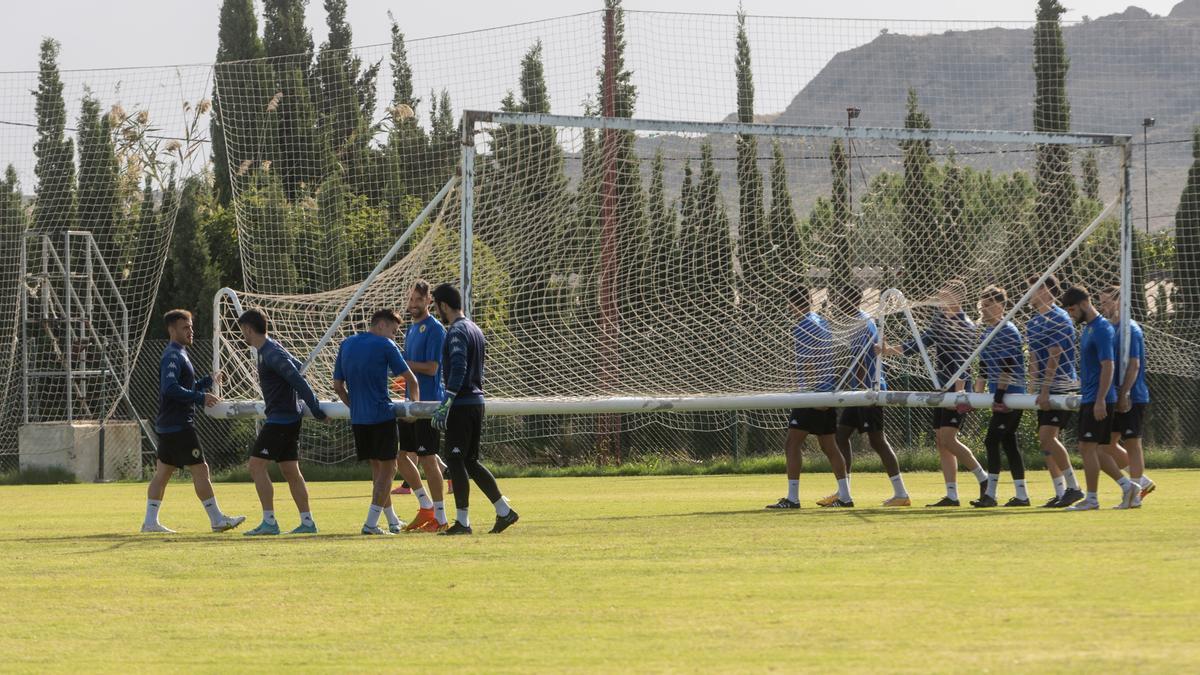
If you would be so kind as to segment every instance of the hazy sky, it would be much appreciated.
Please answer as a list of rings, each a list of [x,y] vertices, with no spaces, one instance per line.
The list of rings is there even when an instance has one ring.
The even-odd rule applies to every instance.
[[[46,35],[62,42],[60,65],[63,69],[99,68],[212,62],[215,52],[220,0],[106,0],[100,3],[77,0],[41,0],[37,2],[6,3],[5,14],[8,26],[0,43],[0,71],[35,70],[39,40]],[[356,45],[380,44],[389,40],[386,13],[390,8],[410,39],[592,11],[602,6],[601,0],[552,0],[431,2],[408,0],[349,0],[349,15]],[[929,20],[933,19],[1027,21],[1032,19],[1037,0],[925,0],[903,3],[886,0],[850,0],[833,8],[828,1],[743,0],[746,12],[761,15]],[[729,14],[737,9],[737,0],[626,0],[624,7],[633,10],[655,10]],[[1127,0],[1066,0],[1068,19],[1093,18],[1121,11],[1130,4]],[[309,0],[308,22],[318,45],[325,38],[323,0]],[[1177,0],[1140,0],[1136,5],[1156,14],[1167,14]]]

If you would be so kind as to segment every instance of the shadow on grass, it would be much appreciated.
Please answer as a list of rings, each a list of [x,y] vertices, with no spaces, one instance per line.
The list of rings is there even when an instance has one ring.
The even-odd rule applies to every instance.
[[[0,543],[17,543],[30,545],[107,543],[111,545],[86,550],[64,551],[64,555],[86,555],[109,552],[129,546],[149,546],[164,545],[177,546],[196,545],[211,546],[215,537],[225,533],[208,533],[199,532],[192,534],[110,533],[76,536],[30,537],[0,539]],[[366,539],[371,538],[360,534],[348,532],[333,532],[314,535],[285,535],[254,537],[246,537],[238,533],[234,536],[224,536],[221,540],[221,545],[264,546],[277,546],[296,545],[318,540],[324,542],[333,540]],[[375,539],[404,539],[403,535],[390,537],[375,537]]]

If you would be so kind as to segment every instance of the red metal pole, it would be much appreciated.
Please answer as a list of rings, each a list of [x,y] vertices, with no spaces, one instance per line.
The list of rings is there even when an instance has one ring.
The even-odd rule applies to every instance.
[[[602,148],[603,166],[601,217],[602,224],[599,291],[601,322],[601,363],[605,372],[603,377],[606,385],[615,385],[618,377],[618,363],[617,340],[619,329],[615,292],[618,262],[617,253],[618,237],[616,211],[617,202],[616,185],[618,130],[604,129],[602,133]],[[616,116],[615,103],[616,51],[615,38],[615,10],[610,8],[605,11],[605,47],[602,116],[611,118]],[[620,432],[620,416],[609,414],[600,417],[600,435],[601,459],[607,461],[610,449],[617,463],[621,463]]]

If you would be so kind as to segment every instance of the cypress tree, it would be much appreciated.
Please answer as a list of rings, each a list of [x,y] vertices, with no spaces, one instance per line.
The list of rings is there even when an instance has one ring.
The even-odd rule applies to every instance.
[[[1033,265],[1032,269],[1042,269],[1068,245],[1078,231],[1078,219],[1073,216],[1077,193],[1072,167],[1070,147],[1058,145],[1039,145],[1036,154],[1035,182],[1038,194],[1034,209],[1034,228],[1038,234],[1031,249],[1037,255],[1033,261],[1026,259],[1026,265]],[[1034,71],[1035,75],[1034,130],[1040,132],[1068,132],[1070,128],[1070,109],[1066,86],[1069,63],[1061,30],[1060,17],[1066,10],[1058,0],[1039,0],[1034,35]]]
[[[367,192],[370,131],[368,118],[372,113],[364,114],[363,86],[368,87],[373,109],[373,82],[362,81],[362,60],[352,53],[352,29],[346,21],[346,0],[325,0],[324,5],[327,14],[328,40],[322,46],[316,60],[316,84],[313,88],[316,96],[322,147],[333,152],[333,163],[342,164],[354,192]],[[328,176],[334,168],[329,161],[323,175]]]
[[[74,227],[76,218],[74,147],[73,142],[65,137],[66,113],[62,84],[57,63],[60,47],[59,42],[47,37],[41,42],[39,66],[38,86],[34,93],[37,124],[37,140],[34,147],[36,160],[34,171],[37,182],[35,190],[37,195],[33,209],[33,224],[39,230],[46,233],[58,234]]]
[[[154,316],[158,316],[175,307],[190,307],[195,314],[195,323],[197,337],[210,337],[212,321],[211,310],[213,297],[221,281],[220,272],[213,263],[203,229],[207,211],[216,206],[212,188],[205,175],[196,175],[185,179],[168,254],[155,303]],[[173,205],[166,202],[167,195],[175,193],[173,186],[164,196],[164,204],[160,211],[160,217],[169,218]],[[159,337],[166,338],[165,331],[160,322],[151,322],[152,329]]]
[[[1176,323],[1186,325],[1193,333],[1197,322],[1200,318],[1200,125],[1193,130],[1192,164],[1189,169],[1186,182],[1175,215],[1175,231],[1176,267],[1173,280],[1175,285],[1173,296]]]
[[[933,278],[933,260],[937,259],[937,252],[931,249],[930,242],[935,241],[939,218],[934,201],[934,188],[930,174],[932,162],[929,141],[914,140],[900,142],[903,155],[904,178],[900,194],[901,217],[901,235],[903,246],[903,288],[908,297],[921,297],[933,292],[940,282]],[[931,129],[932,125],[929,116],[920,109],[916,89],[909,88],[905,129]]]
[[[773,145],[773,160],[770,177],[771,183],[771,205],[768,217],[770,237],[771,264],[767,267],[775,274],[785,274],[784,287],[789,286],[794,280],[790,276],[800,274],[805,263],[805,242],[800,235],[796,215],[788,188],[788,177],[784,153],[780,144],[777,140]]]
[[[99,101],[89,91],[83,98],[77,133],[79,145],[79,175],[78,194],[80,210],[79,217],[79,228],[91,232],[103,259],[110,268],[118,264],[120,233],[122,218],[119,184],[119,164],[115,152],[109,115],[102,115]]]
[[[849,163],[841,139],[834,139],[830,152],[831,178],[832,235],[829,239],[833,246],[828,259],[830,297],[840,297],[838,294],[849,288],[853,288],[856,283],[853,277],[853,270],[850,255],[852,248],[849,241],[851,210],[849,186]]]
[[[229,165],[239,166],[243,160],[251,158],[236,152],[232,160],[227,153],[226,131],[222,122],[222,116],[227,115],[239,125],[237,140],[248,145],[260,141],[255,122],[272,95],[265,64],[239,64],[225,68],[216,67],[210,124],[215,195],[219,204],[227,207],[233,198]],[[224,0],[220,12],[218,36],[217,64],[261,58],[265,53],[258,31],[257,19],[252,0]],[[226,105],[219,99],[220,86],[227,87],[229,101]]]
[[[433,186],[429,140],[423,128],[418,122],[417,112],[421,100],[414,95],[412,68],[408,61],[404,35],[398,24],[389,12],[391,20],[391,53],[390,58],[393,82],[392,113],[392,126],[388,139],[386,180],[399,181],[391,186],[390,195],[413,194],[424,200],[431,198],[442,185]],[[407,117],[400,115],[400,106],[408,106],[413,114]],[[431,105],[436,107],[438,101],[434,99]],[[382,198],[387,199],[389,194],[385,193]]]
[[[739,135],[737,139],[737,178],[739,190],[739,218],[738,222],[739,242],[738,255],[744,279],[744,292],[751,304],[769,303],[771,270],[767,267],[770,248],[763,198],[763,178],[757,162],[758,148],[757,137],[748,135]],[[754,123],[754,89],[750,46],[745,26],[746,14],[739,10],[735,60],[737,91],[737,116],[740,123]]]
[[[272,160],[272,170],[279,175],[286,197],[291,201],[306,193],[315,190],[324,168],[326,152],[318,130],[318,115],[311,96],[310,77],[313,49],[311,32],[305,27],[305,0],[264,0],[264,44],[267,56],[273,58],[278,98],[276,109],[277,121],[274,125],[275,136],[265,157]]]

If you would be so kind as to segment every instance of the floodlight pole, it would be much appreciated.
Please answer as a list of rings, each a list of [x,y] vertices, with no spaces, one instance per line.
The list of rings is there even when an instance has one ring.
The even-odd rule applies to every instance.
[[[1143,131],[1143,157],[1144,191],[1145,227],[1148,236],[1150,232],[1149,193],[1148,182],[1148,145],[1147,141],[1148,135],[1148,128],[1155,126],[1157,120],[1151,116],[1143,119],[1142,125]]]
[[[851,106],[846,108],[847,118],[847,122],[846,127],[847,131],[846,146],[847,168],[846,176],[847,178],[848,210],[853,214],[852,160],[851,141],[849,132],[852,128],[853,120],[859,117],[861,109],[857,107]]]

